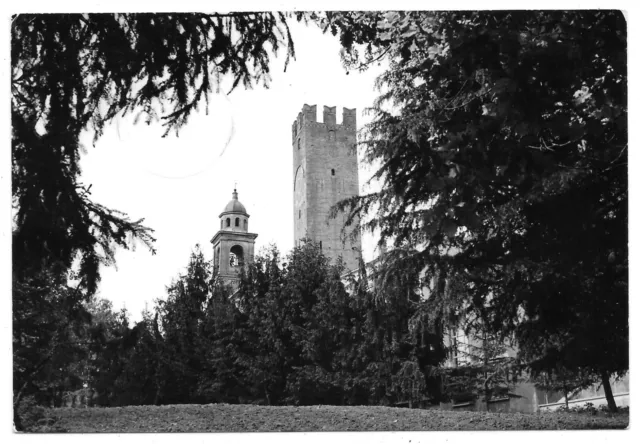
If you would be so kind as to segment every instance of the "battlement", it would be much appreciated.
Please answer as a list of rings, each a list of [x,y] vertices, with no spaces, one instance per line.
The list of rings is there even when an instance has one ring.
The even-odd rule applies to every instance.
[[[353,109],[343,108],[343,116],[342,125],[356,128],[356,108]]]
[[[296,120],[295,119],[292,125],[292,137],[294,141],[298,133],[305,124],[310,123],[321,125],[350,127],[355,130],[356,126],[356,109],[343,108],[342,118],[342,122],[339,126],[336,122],[336,107],[323,106],[323,121],[318,123],[317,116],[317,105],[312,105],[304,104],[302,109],[299,113]]]

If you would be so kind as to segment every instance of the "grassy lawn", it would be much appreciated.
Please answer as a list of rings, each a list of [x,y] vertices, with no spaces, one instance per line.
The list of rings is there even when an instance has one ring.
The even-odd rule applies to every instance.
[[[203,405],[135,406],[112,408],[60,408],[48,410],[47,415],[56,419],[55,424],[40,431],[63,431],[77,433],[102,432],[115,433],[138,432],[254,432],[287,431],[305,432],[320,431],[368,431],[475,430],[558,430],[581,429],[625,429],[629,423],[629,415],[558,413],[533,414],[466,412],[362,406],[356,407],[332,406],[284,407],[244,405],[209,404]]]

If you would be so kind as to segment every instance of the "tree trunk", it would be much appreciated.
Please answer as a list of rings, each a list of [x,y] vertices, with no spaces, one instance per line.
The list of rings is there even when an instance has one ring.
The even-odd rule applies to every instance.
[[[489,375],[487,378],[487,373],[485,372],[484,390],[485,404],[486,411],[489,411],[489,407],[490,401],[492,394],[492,388],[489,387],[489,382],[494,378],[495,374],[496,373]]]
[[[14,426],[17,431],[25,431],[19,414],[18,413],[19,406],[22,399],[22,394],[24,390],[28,383],[26,381],[18,392],[14,399],[13,406],[14,422]]]
[[[269,393],[268,393],[266,381],[263,381],[263,384],[265,396],[267,404],[268,405],[270,406],[271,404]]]
[[[569,408],[569,394],[568,389],[566,383],[566,378],[564,374],[562,371],[563,391],[565,399],[565,406],[568,412]]]
[[[604,389],[605,395],[610,412],[615,413],[618,411],[612,391],[611,386],[609,380],[609,376],[606,371],[602,371],[601,374],[603,387]]]

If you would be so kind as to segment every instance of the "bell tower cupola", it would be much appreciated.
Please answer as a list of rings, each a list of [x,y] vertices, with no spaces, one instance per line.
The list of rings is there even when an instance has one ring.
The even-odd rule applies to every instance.
[[[234,188],[231,199],[219,215],[219,230],[211,240],[214,251],[214,276],[232,284],[237,282],[242,268],[246,265],[253,262],[255,240],[258,235],[248,231],[249,216],[244,205],[238,199],[238,190]]]
[[[238,194],[235,187],[232,194],[232,198],[219,216],[220,220],[220,230],[223,230],[237,232],[248,232],[248,225],[249,215],[246,211],[245,207],[238,199]]]

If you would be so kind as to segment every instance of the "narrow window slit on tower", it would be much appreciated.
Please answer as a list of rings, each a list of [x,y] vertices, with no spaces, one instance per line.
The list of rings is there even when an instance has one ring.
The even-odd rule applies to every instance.
[[[335,176],[335,169],[331,169],[331,175],[334,176]]]
[[[230,225],[230,218],[226,218],[226,226],[229,227]]]
[[[235,221],[235,226],[238,227],[239,227],[240,223],[240,219],[238,218],[236,218]]]

